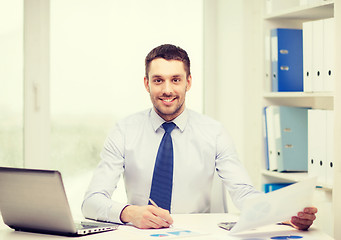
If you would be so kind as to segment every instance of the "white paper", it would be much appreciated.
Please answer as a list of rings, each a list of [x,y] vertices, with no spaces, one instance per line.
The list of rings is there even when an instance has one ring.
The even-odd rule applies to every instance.
[[[284,221],[288,220],[306,207],[312,206],[312,200],[314,191],[316,184],[316,177],[314,178],[310,178],[305,180],[288,186],[275,191],[246,200],[239,219],[236,225],[229,231],[234,234],[235,233],[269,224],[273,224],[280,221]]]
[[[197,236],[206,235],[206,233],[202,233],[188,229],[175,227],[156,229],[139,229],[135,227],[131,226],[120,226],[120,230],[125,230],[125,231],[139,235],[145,239],[159,239],[160,237],[163,239],[168,239],[183,238]]]

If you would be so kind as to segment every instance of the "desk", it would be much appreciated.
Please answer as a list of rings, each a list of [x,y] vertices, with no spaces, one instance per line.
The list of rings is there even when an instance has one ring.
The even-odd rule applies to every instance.
[[[229,214],[174,214],[173,217],[175,227],[183,228],[199,232],[205,234],[199,236],[187,238],[193,240],[219,240],[226,239],[224,240],[234,239],[249,240],[253,239],[262,240],[266,240],[273,236],[292,235],[298,235],[303,236],[302,240],[334,240],[331,237],[317,230],[313,227],[308,231],[298,231],[288,226],[278,225],[271,225],[262,227],[256,230],[248,231],[232,237],[227,230],[222,229],[217,226],[217,222],[236,220],[237,216]],[[135,232],[129,231],[130,226],[120,226],[118,230],[85,236],[77,239],[84,240],[120,240],[122,239],[127,240],[156,239],[150,237],[148,238]],[[0,216],[1,223],[0,224],[0,240],[40,240],[67,239],[66,237],[22,232],[17,232],[7,227],[2,221]]]

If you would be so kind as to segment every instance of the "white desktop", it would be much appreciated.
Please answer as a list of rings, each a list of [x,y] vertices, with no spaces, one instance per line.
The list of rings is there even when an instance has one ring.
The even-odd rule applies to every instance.
[[[247,231],[234,235],[218,226],[218,222],[234,221],[238,220],[238,216],[230,214],[174,214],[172,216],[174,220],[174,224],[173,228],[177,230],[180,229],[194,233],[190,239],[197,240],[197,239],[208,240],[217,240],[224,239],[228,240],[243,239],[260,239],[269,240],[274,237],[285,236],[294,236],[303,240],[333,240],[333,238],[322,232],[316,229],[312,226],[308,231],[299,231],[289,226],[273,224]],[[108,232],[99,233],[82,237],[80,238],[93,239],[109,240],[118,239],[140,240],[143,239],[156,239],[155,231],[151,230],[140,230],[128,225],[122,225],[116,230]],[[67,238],[63,236],[59,236],[43,234],[15,231],[6,226],[0,217],[0,240],[40,240],[63,239]],[[162,237],[162,239],[172,238],[170,239],[186,237],[180,234],[176,235]],[[166,233],[168,229],[160,230],[160,234]]]

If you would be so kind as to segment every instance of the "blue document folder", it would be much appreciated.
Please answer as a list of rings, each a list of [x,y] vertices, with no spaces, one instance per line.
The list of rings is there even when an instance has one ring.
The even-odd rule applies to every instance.
[[[274,191],[287,186],[291,185],[293,183],[267,183],[263,185],[263,191],[266,193]]]
[[[271,30],[271,66],[272,92],[303,92],[303,46],[302,29],[292,29],[279,28]]]
[[[308,109],[304,108],[284,106],[278,106],[278,111],[276,111],[275,121],[276,121],[275,127],[277,132],[276,137],[277,159],[277,166],[279,172],[290,171],[308,171],[308,165],[307,161],[308,155]]]

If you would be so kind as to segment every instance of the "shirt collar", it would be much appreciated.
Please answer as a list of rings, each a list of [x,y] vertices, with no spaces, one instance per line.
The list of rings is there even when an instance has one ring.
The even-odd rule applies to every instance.
[[[185,107],[185,110],[176,118],[173,121],[180,130],[182,132],[184,131],[187,124],[188,118],[188,111]],[[167,122],[162,118],[155,112],[154,108],[152,108],[150,113],[150,117],[152,125],[153,128],[155,132],[159,129],[164,122]]]

